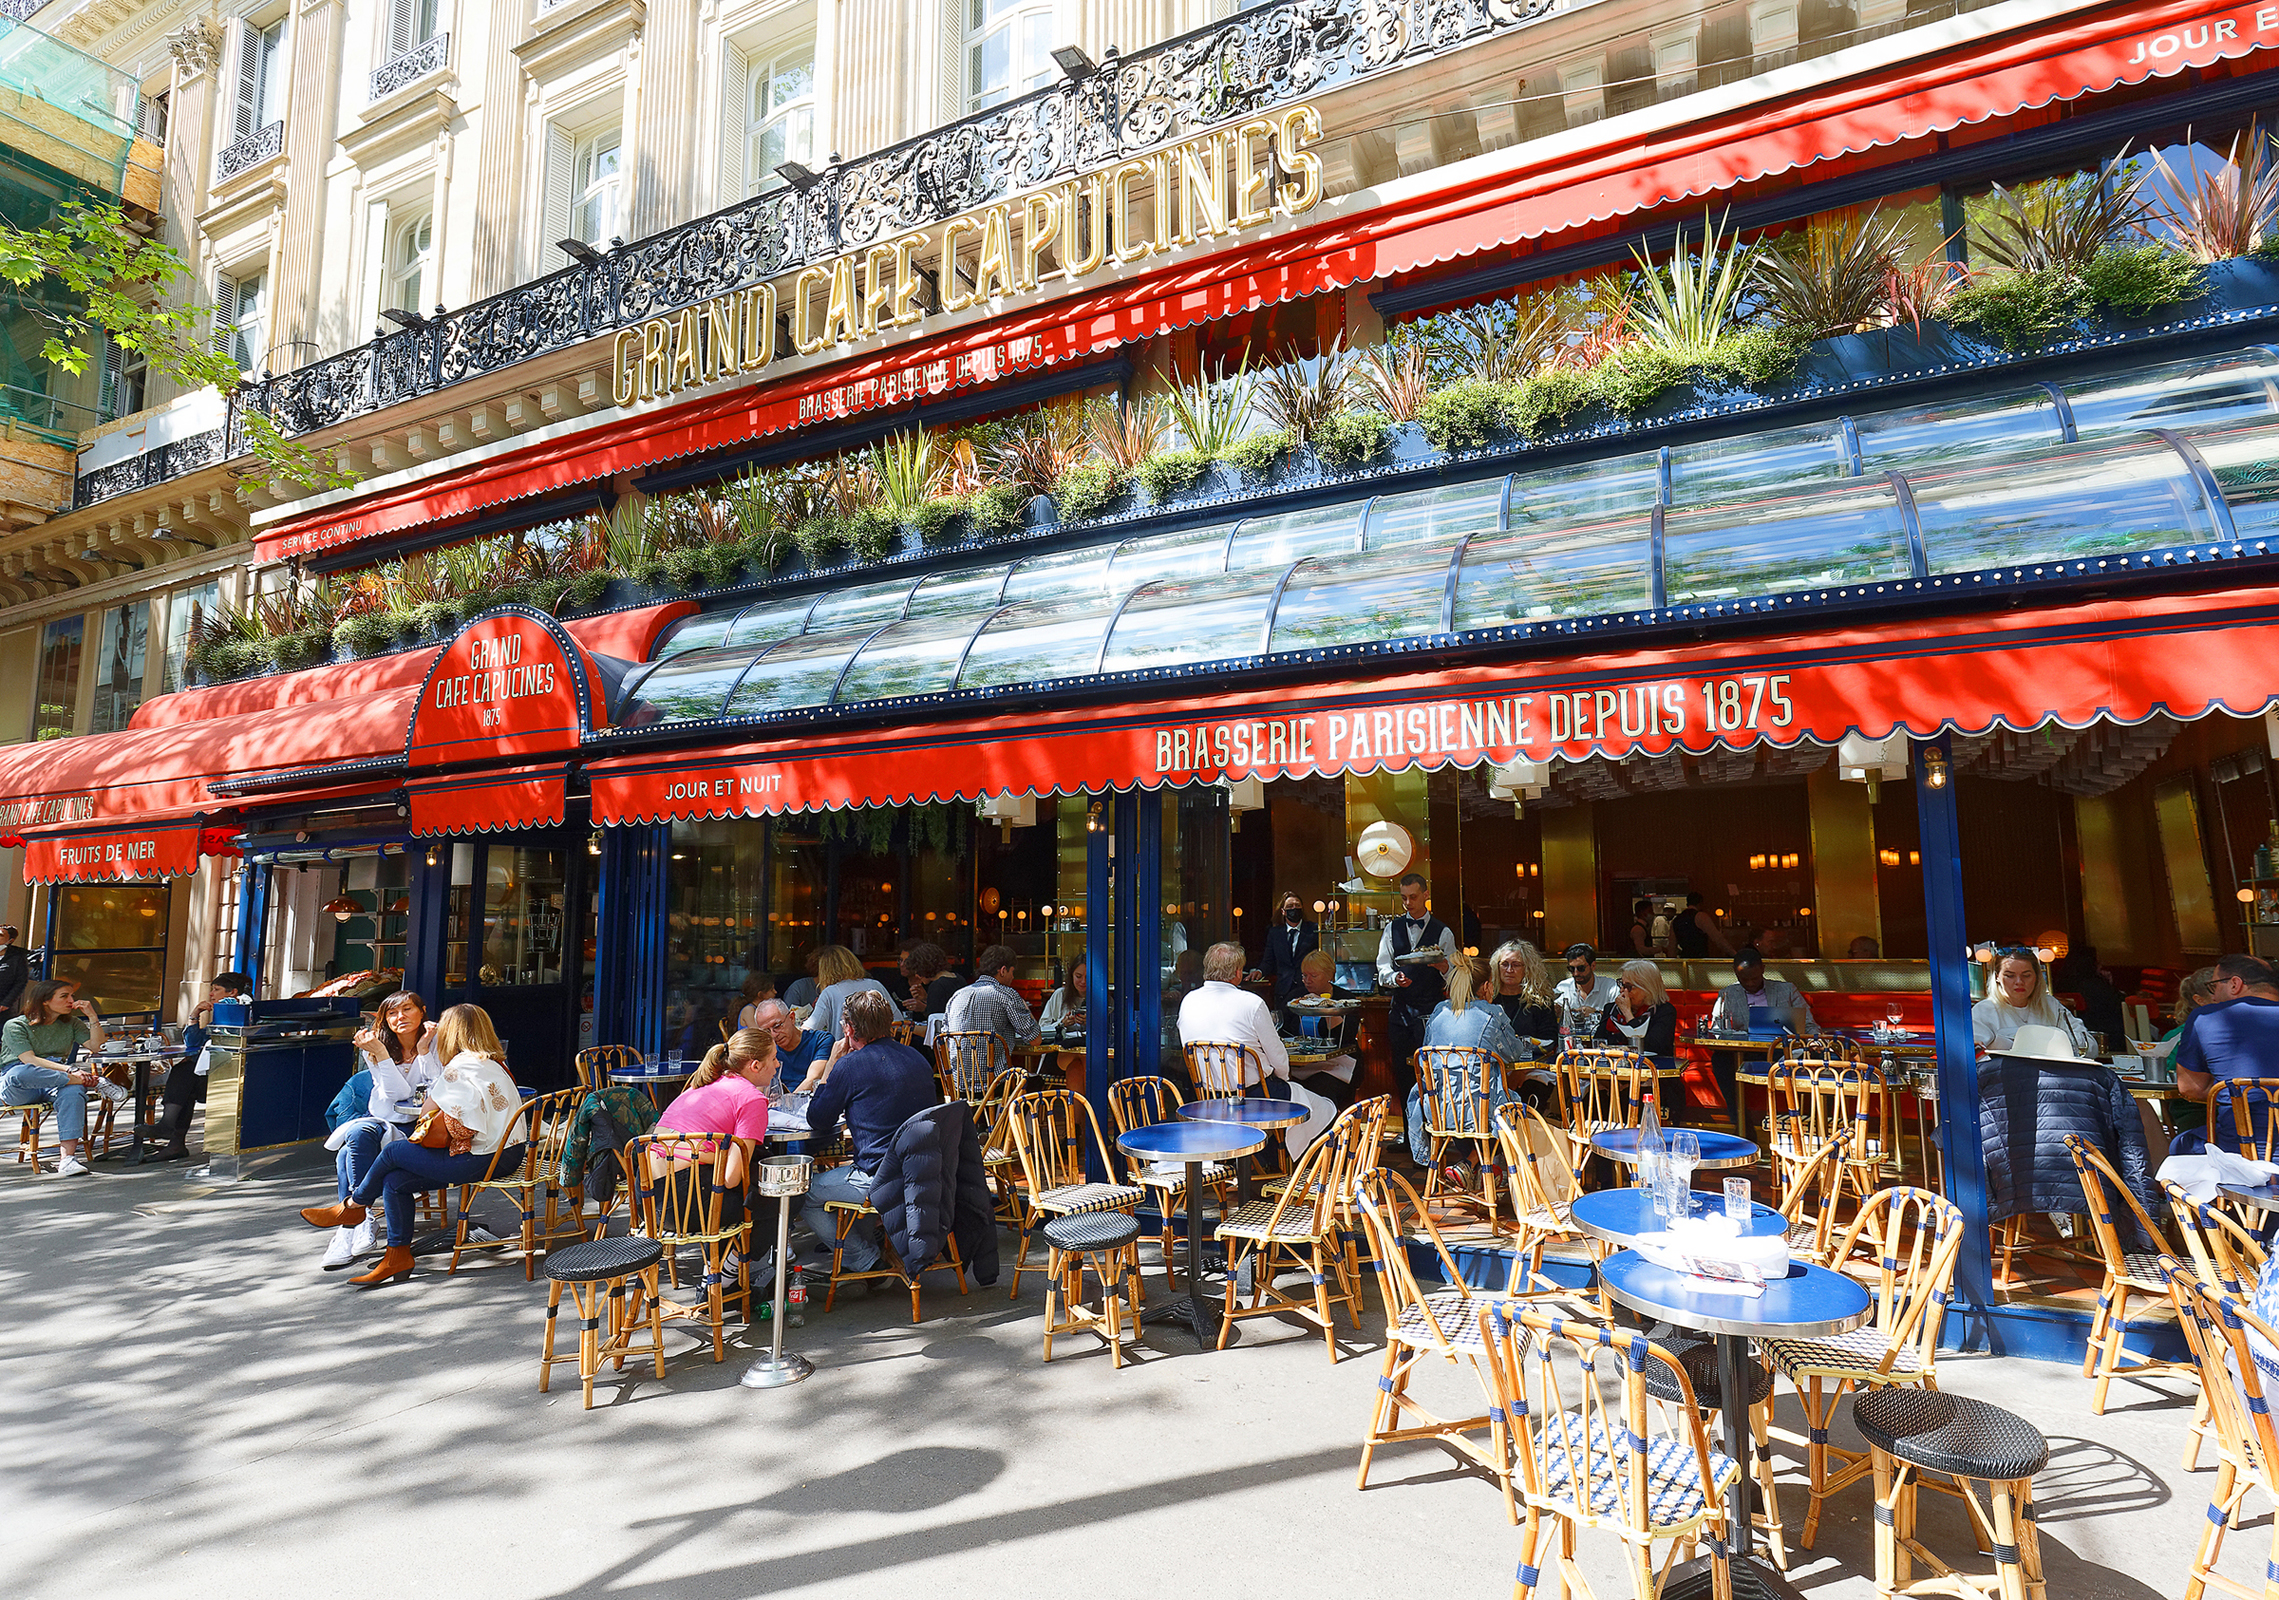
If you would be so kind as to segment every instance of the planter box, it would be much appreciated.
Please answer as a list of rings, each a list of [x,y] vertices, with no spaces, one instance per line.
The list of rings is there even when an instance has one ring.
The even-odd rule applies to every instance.
[[[2279,260],[2260,257],[2244,257],[2212,264],[2208,269],[2207,310],[2238,311],[2279,307]]]

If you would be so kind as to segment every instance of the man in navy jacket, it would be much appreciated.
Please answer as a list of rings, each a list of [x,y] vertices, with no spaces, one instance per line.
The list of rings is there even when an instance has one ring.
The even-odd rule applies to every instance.
[[[933,1064],[921,1052],[892,1039],[896,1007],[886,995],[874,991],[851,995],[841,1010],[846,1049],[810,1098],[807,1121],[817,1144],[828,1144],[834,1127],[843,1117],[852,1137],[853,1153],[849,1163],[817,1173],[812,1180],[801,1216],[827,1250],[837,1231],[825,1203],[835,1201],[868,1202],[873,1182],[903,1122],[940,1101]],[[876,1266],[880,1256],[875,1224],[860,1223],[846,1237],[842,1266],[849,1271],[864,1271]]]

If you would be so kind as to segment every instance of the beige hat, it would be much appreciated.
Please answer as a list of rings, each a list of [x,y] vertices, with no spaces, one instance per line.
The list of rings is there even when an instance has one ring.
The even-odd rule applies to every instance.
[[[2095,1058],[2078,1054],[2068,1030],[2042,1024],[2026,1024],[2018,1027],[2011,1047],[2006,1050],[1990,1050],[1989,1055],[2006,1058],[2067,1064],[2104,1065]]]

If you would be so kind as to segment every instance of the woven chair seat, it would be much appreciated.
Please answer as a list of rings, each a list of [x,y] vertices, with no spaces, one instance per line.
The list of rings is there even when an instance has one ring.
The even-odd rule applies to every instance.
[[[2165,1297],[2168,1292],[2160,1268],[2158,1254],[2146,1252],[2124,1252],[2124,1277],[2133,1286],[2156,1297]]]
[[[1884,1334],[1870,1324],[1827,1339],[1774,1339],[1763,1342],[1772,1364],[1793,1381],[1812,1376],[1903,1382],[1921,1372],[1921,1361],[1915,1345],[1901,1347],[1887,1374],[1877,1371],[1889,1347]]]
[[[1118,1210],[1137,1204],[1145,1196],[1140,1188],[1126,1185],[1088,1182],[1044,1191],[1030,1196],[1030,1203],[1037,1211],[1058,1215]]]
[[[1928,1390],[1884,1388],[1861,1393],[1854,1402],[1854,1421],[1871,1446],[1930,1472],[1999,1482],[2029,1479],[2041,1470],[2048,1458],[2048,1442],[2036,1427],[2010,1412],[1975,1399]]]
[[[579,1242],[548,1253],[544,1267],[549,1280],[572,1282],[598,1281],[625,1276],[659,1263],[663,1253],[659,1241],[637,1234]]]
[[[1707,1508],[1706,1493],[1699,1479],[1697,1459],[1690,1444],[1673,1436],[1652,1440],[1647,1451],[1649,1521],[1658,1528],[1684,1524],[1702,1516]],[[1597,1515],[1620,1516],[1627,1504],[1627,1476],[1617,1470],[1602,1418],[1592,1417],[1585,1445],[1588,1505]],[[1544,1429],[1544,1493],[1551,1498],[1571,1498],[1571,1451],[1558,1441],[1582,1433],[1584,1423],[1580,1412],[1568,1412],[1563,1419],[1568,1435],[1556,1423]],[[1712,1450],[1709,1455],[1711,1474],[1721,1488],[1729,1487],[1738,1477],[1738,1465],[1724,1453]],[[1626,1468],[1630,1453],[1625,1446],[1623,1459]]]
[[[1292,1205],[1283,1215],[1279,1225],[1274,1225],[1273,1220],[1278,1201],[1261,1199],[1240,1207],[1224,1220],[1217,1231],[1220,1237],[1259,1239],[1273,1238],[1278,1239],[1311,1239],[1317,1234],[1312,1207]]]
[[[1063,1251],[1085,1252],[1115,1249],[1131,1243],[1139,1236],[1140,1226],[1135,1216],[1123,1211],[1094,1211],[1055,1217],[1040,1230],[1048,1243]]]
[[[1425,1296],[1422,1301],[1405,1307],[1393,1336],[1396,1343],[1414,1347],[1435,1346],[1431,1330],[1437,1326],[1441,1341],[1466,1354],[1483,1353],[1486,1348],[1478,1317],[1484,1301],[1458,1292],[1450,1291]],[[1520,1329],[1521,1349],[1526,1349],[1527,1333]]]
[[[1150,1167],[1135,1166],[1131,1174],[1136,1182],[1147,1189],[1160,1190],[1170,1196],[1183,1196],[1186,1184],[1185,1169],[1169,1173],[1158,1172]],[[1229,1181],[1232,1175],[1231,1168],[1220,1162],[1206,1162],[1202,1164],[1205,1184]]]
[[[1691,1382],[1695,1404],[1705,1410],[1722,1407],[1721,1371],[1715,1344],[1697,1343],[1669,1350]],[[1650,1396],[1668,1403],[1679,1403],[1682,1397],[1667,1369],[1658,1362],[1648,1361],[1643,1368],[1644,1387]],[[1744,1362],[1748,1377],[1748,1403],[1753,1406],[1763,1403],[1773,1391],[1772,1375],[1759,1361]]]

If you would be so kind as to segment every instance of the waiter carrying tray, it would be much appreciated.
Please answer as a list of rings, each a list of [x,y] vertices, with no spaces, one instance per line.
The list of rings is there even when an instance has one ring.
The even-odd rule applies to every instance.
[[[1404,912],[1390,919],[1383,930],[1377,960],[1378,983],[1390,993],[1388,1029],[1397,1089],[1396,1104],[1404,1104],[1415,1081],[1415,1053],[1423,1042],[1426,1020],[1446,996],[1446,968],[1458,949],[1453,931],[1429,913],[1425,878],[1411,871],[1398,881]],[[1405,961],[1401,959],[1437,948],[1438,956],[1430,961]]]

